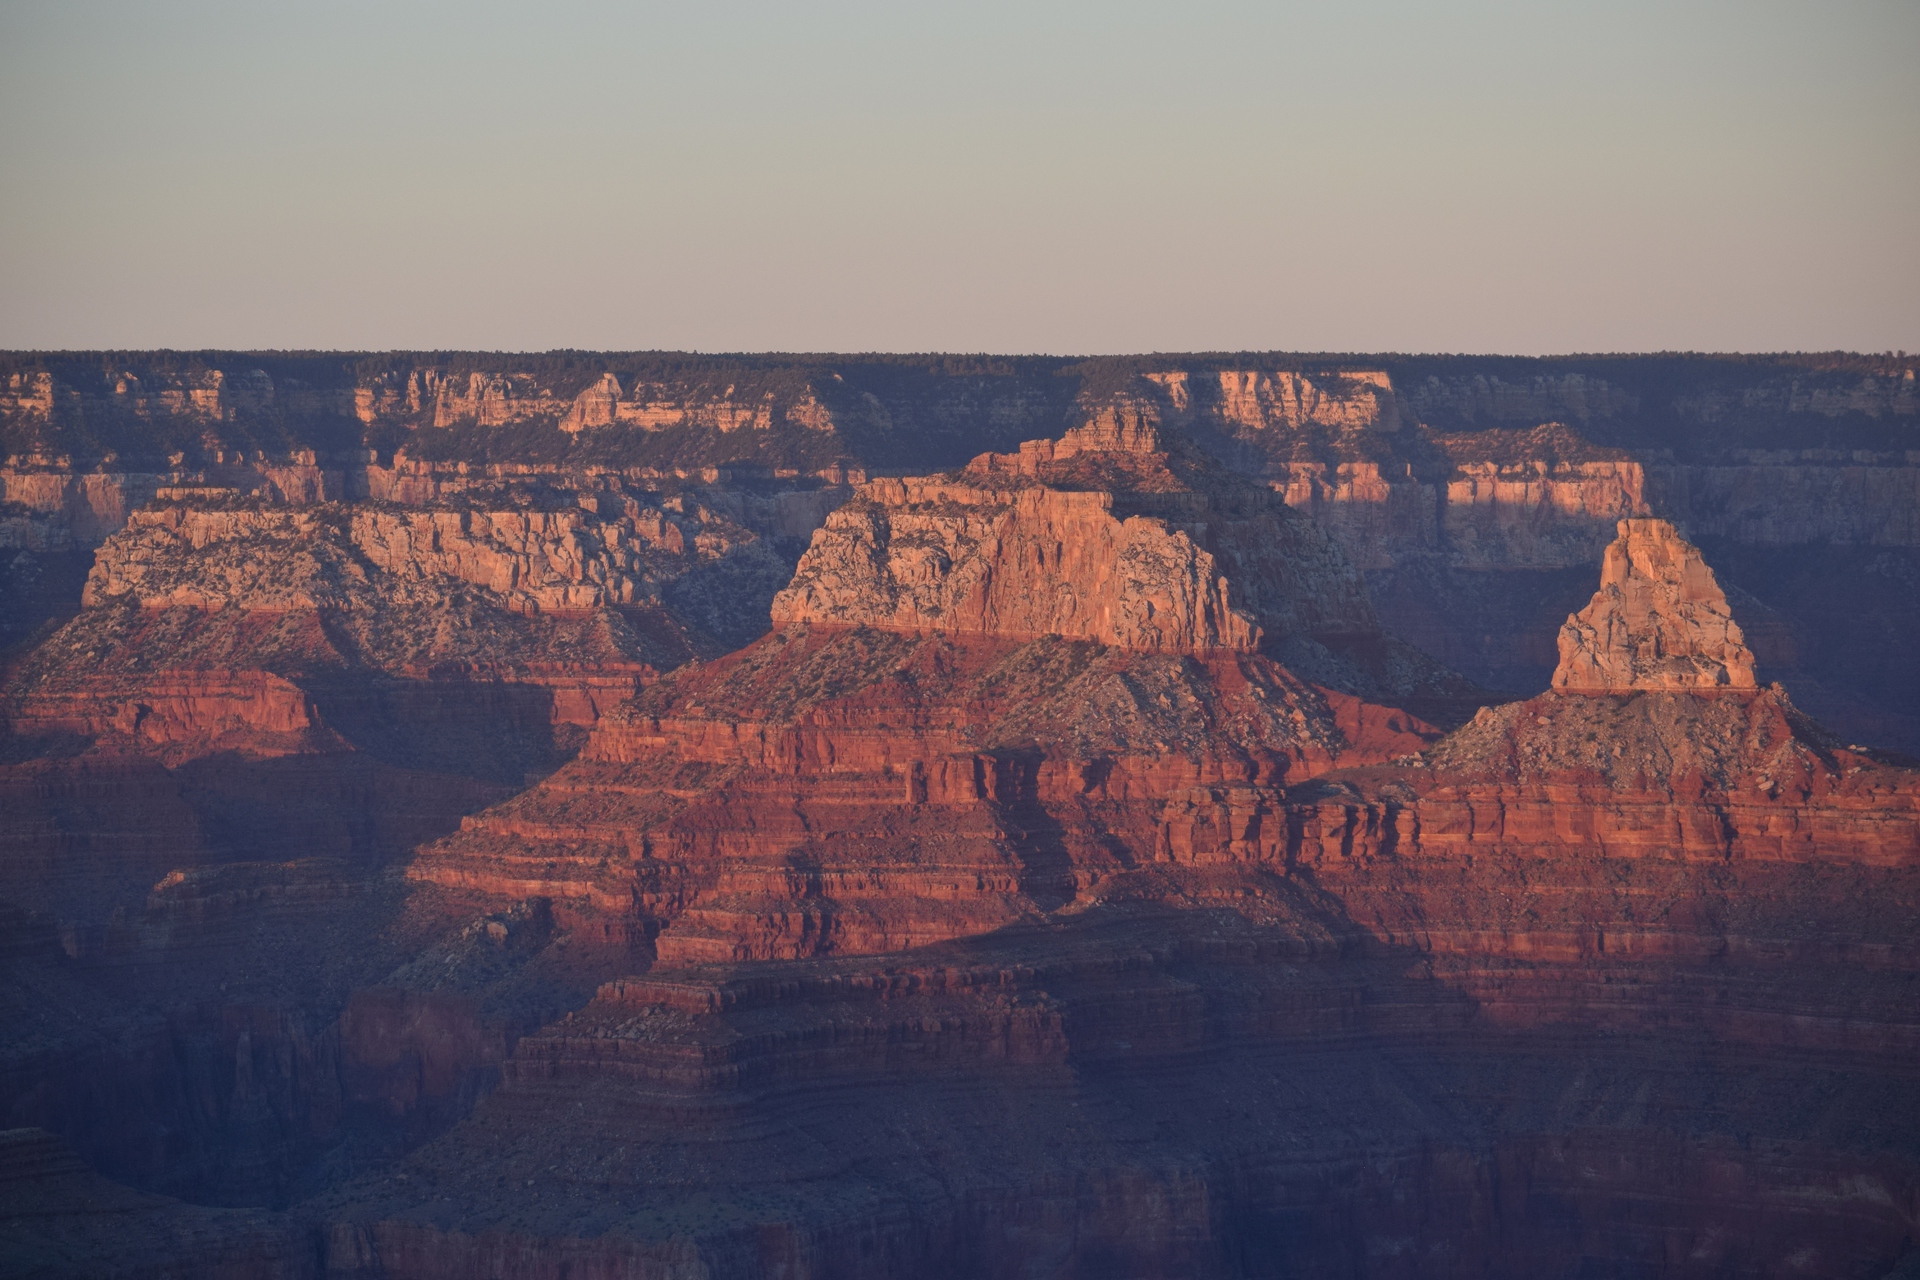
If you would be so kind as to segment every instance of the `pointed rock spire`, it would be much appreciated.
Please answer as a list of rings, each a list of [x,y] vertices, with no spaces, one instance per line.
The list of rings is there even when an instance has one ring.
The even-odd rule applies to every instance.
[[[1698,549],[1680,537],[1669,521],[1635,517],[1618,522],[1618,537],[1605,551],[1600,588],[1585,609],[1569,617],[1558,637],[1560,660],[1552,682],[1557,691],[1601,693],[1652,690],[1755,689],[1754,658],[1714,576]]]

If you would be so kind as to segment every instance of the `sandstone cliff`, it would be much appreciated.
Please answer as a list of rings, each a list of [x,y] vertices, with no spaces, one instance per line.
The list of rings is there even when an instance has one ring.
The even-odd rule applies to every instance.
[[[1234,609],[1216,559],[1186,535],[1151,517],[1115,518],[1110,495],[1061,493],[1040,489],[1009,493],[919,479],[877,482],[833,516],[802,562],[797,580],[773,601],[775,623],[808,622],[1038,637],[1047,633],[1138,649],[1177,652],[1256,649],[1261,629],[1244,611]]]
[[[1617,540],[1606,549],[1599,590],[1587,608],[1569,618],[1559,637],[1560,663],[1552,681],[1554,689],[1585,692],[1619,692],[1633,690],[1754,689],[1754,658],[1714,576],[1697,548],[1681,539],[1670,523],[1651,519],[1622,520]]]
[[[1302,791],[1321,808],[1301,829],[1338,834],[1339,848],[1310,836],[1299,855],[1359,914],[1396,938],[1415,932],[1436,951],[1451,954],[1467,989],[1508,1009],[1506,1016],[1536,1020],[1571,991],[1567,967],[1618,967],[1648,982],[1645,965],[1701,945],[1675,936],[1690,927],[1680,916],[1629,901],[1605,878],[1633,862],[1632,884],[1675,900],[1703,891],[1686,865],[1728,866],[1757,885],[1793,877],[1807,913],[1828,912],[1827,929],[1845,932],[1846,893],[1815,888],[1785,868],[1882,868],[1903,895],[1920,866],[1920,775],[1867,749],[1842,744],[1796,709],[1780,686],[1756,688],[1752,656],[1702,555],[1662,520],[1630,520],[1603,559],[1601,588],[1586,611],[1567,619],[1553,693],[1490,709],[1412,761]],[[1551,882],[1529,890],[1526,918],[1499,911],[1498,926],[1474,922],[1486,908],[1442,889],[1466,862],[1492,858],[1496,878],[1551,867]],[[1747,1013],[1698,1012],[1731,1036],[1855,1035],[1836,1024],[1820,1033],[1750,992],[1727,998]],[[1859,986],[1858,956],[1827,953],[1812,942],[1783,946],[1803,964],[1835,965],[1826,978],[1838,986]],[[1584,998],[1616,1020],[1677,1015],[1597,993]],[[1870,912],[1866,928],[1912,963],[1892,917]],[[1875,1052],[1911,1033],[1902,1026],[1859,1031],[1853,1045]],[[1762,909],[1735,896],[1712,908],[1718,920]],[[1728,938],[1705,953],[1728,958],[1757,942]],[[1692,1006],[1678,988],[1662,996]]]
[[[102,547],[88,582],[83,613],[15,669],[6,689],[7,716],[16,734],[74,732],[166,744],[171,754],[257,730],[260,749],[319,724],[307,698],[287,682],[324,682],[352,672],[408,679],[509,680],[551,689],[556,723],[587,724],[650,675],[718,648],[710,633],[749,637],[764,627],[762,608],[785,573],[784,562],[751,532],[697,505],[671,498],[663,509],[605,496],[495,508],[270,507],[242,502],[205,506],[175,500],[141,512]],[[281,689],[295,710],[280,713],[268,687]]]
[[[1276,641],[1293,631],[1357,632],[1375,630],[1359,579],[1312,524],[1245,485],[1239,490],[1166,453],[1149,428],[1123,436],[1096,425],[1070,432],[1060,442],[1032,442],[1016,455],[983,455],[955,476],[873,482],[830,518],[773,607],[774,621],[866,625],[1031,638],[1047,634],[1161,652],[1253,651],[1267,630]]]
[[[11,819],[0,837],[0,894],[61,915],[82,951],[98,950],[102,929],[170,871],[278,856],[342,858],[364,875],[566,760],[598,719],[662,672],[721,649],[712,632],[763,632],[766,605],[788,564],[753,532],[679,494],[648,505],[609,489],[580,495],[534,487],[426,509],[373,504],[283,506],[219,495],[172,495],[138,513],[99,550],[81,613],[9,665],[0,688],[0,792]]]
[[[733,959],[892,949],[995,928],[1070,900],[1133,859],[1192,856],[1194,850],[1276,851],[1284,842],[1276,788],[1289,778],[1415,749],[1431,732],[1411,715],[1308,684],[1261,653],[1263,643],[1315,624],[1328,636],[1377,635],[1357,577],[1323,534],[1260,487],[1238,481],[1138,424],[1097,423],[1013,454],[986,454],[950,476],[872,482],[827,521],[773,608],[777,633],[725,659],[671,677],[601,725],[573,767],[423,853],[410,874],[426,882],[496,895],[540,894],[651,932],[663,957]],[[1139,828],[1102,837],[1099,819],[1061,816],[1053,805],[1144,807]]]
[[[127,530],[101,548],[83,602],[89,605],[131,601],[146,609],[174,606],[276,610],[342,605],[355,593],[403,605],[445,579],[481,587],[515,613],[580,612],[620,605],[658,605],[665,584],[703,565],[723,563],[743,577],[767,577],[784,569],[752,532],[694,503],[670,498],[664,508],[645,506],[628,497],[561,494],[541,505],[425,510],[371,506],[278,507],[202,507],[175,500],[132,515]]]
[[[621,921],[679,962],[890,950],[997,928],[1078,898],[1122,867],[1188,849],[1278,849],[1285,839],[1277,788],[1285,778],[1415,750],[1433,734],[1410,716],[1306,685],[1258,655],[1215,651],[1198,659],[1074,642],[792,626],[733,656],[673,675],[600,726],[578,760],[512,803],[464,821],[462,831],[424,850],[408,873],[417,880],[492,897],[550,896],[573,918]],[[1108,836],[1097,818],[1061,816],[1060,805],[1141,810],[1140,826]]]
[[[1360,578],[1330,535],[1262,487],[1234,475],[1180,437],[1165,439],[1143,417],[1109,413],[1055,441],[1029,441],[1014,454],[984,454],[948,476],[870,482],[817,533],[790,586],[773,602],[774,621],[1023,638],[1053,635],[1154,652],[1263,651],[1319,684],[1449,721],[1479,706],[1480,690],[1381,630]]]

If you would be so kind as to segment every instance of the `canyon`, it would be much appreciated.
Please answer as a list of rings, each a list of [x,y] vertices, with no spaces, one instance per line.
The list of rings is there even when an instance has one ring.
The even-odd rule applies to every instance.
[[[0,378],[4,671],[0,678],[0,1272],[25,1275],[438,1276],[1882,1276],[1910,1274],[1920,1205],[1920,765],[1912,628],[1920,605],[1920,445],[1912,366],[1891,358],[1471,358],[366,356],[11,356]]]
[[[1920,562],[1920,459],[1912,362],[1890,357],[1600,357],[1556,360],[1450,357],[1218,356],[1076,360],[973,357],[719,357],[558,353],[546,356],[78,353],[4,357],[0,398],[0,644],[15,644],[76,606],[94,548],[163,486],[230,488],[277,502],[437,502],[474,487],[538,480],[563,488],[702,489],[701,502],[758,532],[802,543],[854,484],[871,476],[928,474],[1105,415],[1129,415],[1174,428],[1315,517],[1361,571],[1388,630],[1485,687],[1526,694],[1547,687],[1560,619],[1586,599],[1589,571],[1621,517],[1676,520],[1719,566],[1762,665],[1843,734],[1920,751],[1920,691],[1911,664],[1887,661],[1897,637],[1914,627]]]

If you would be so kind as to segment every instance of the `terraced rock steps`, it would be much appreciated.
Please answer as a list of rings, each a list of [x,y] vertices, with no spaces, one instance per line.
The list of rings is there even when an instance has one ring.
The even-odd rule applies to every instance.
[[[451,1275],[532,1255],[577,1267],[665,1272],[697,1262],[712,1274],[977,1275],[1042,1259],[1066,1273],[1240,1275],[1278,1268],[1446,1275],[1557,1273],[1587,1255],[1705,1275],[1764,1268],[1791,1254],[1818,1274],[1879,1275],[1901,1254],[1920,1177],[1910,1113],[1911,1075],[1894,1059],[1736,1034],[1685,1018],[1587,1023],[1575,999],[1545,1018],[1517,1024],[1471,994],[1422,946],[1383,943],[1321,888],[1262,868],[1184,872],[1185,902],[1115,902],[1043,923],[885,957],[685,968],[610,981],[588,1005],[518,1044],[497,1094],[390,1174],[345,1188],[319,1205],[344,1256],[377,1257],[397,1275]]]

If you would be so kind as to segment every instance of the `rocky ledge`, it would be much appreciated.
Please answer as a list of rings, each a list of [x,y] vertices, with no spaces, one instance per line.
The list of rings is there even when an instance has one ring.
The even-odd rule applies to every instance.
[[[788,569],[752,531],[694,501],[674,497],[655,507],[623,494],[542,494],[489,507],[472,503],[425,509],[370,504],[285,507],[247,501],[196,503],[190,496],[133,513],[126,528],[102,546],[86,588],[86,605],[132,600],[146,608],[183,607],[277,611],[363,604],[368,597],[386,605],[444,592],[450,582],[480,587],[504,609],[524,614],[579,613],[616,606],[659,606],[669,585],[696,571],[724,565],[730,576],[767,581],[769,591]]]

